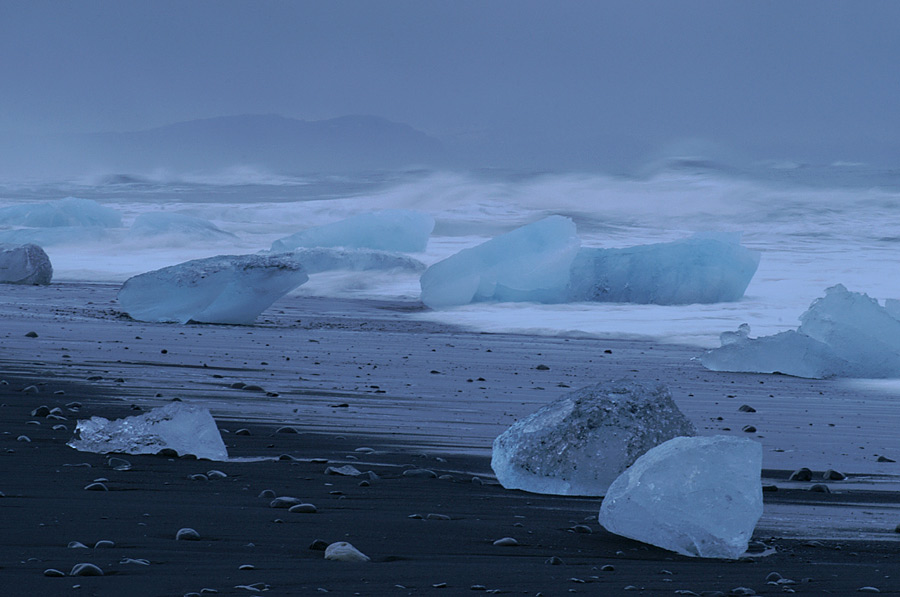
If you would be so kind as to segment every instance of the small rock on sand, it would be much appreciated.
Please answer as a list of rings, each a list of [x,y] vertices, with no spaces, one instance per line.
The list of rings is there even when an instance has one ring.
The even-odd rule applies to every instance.
[[[504,537],[493,542],[493,546],[518,546],[518,541],[511,537]]]
[[[433,471],[426,469],[416,468],[418,469],[410,469],[403,471],[402,476],[410,478],[436,478],[437,474]]]
[[[65,577],[65,574],[61,571],[53,568],[49,568],[43,571],[44,576],[51,577]]]
[[[812,478],[812,473],[809,468],[803,467],[793,472],[788,480],[797,481],[810,481]]]
[[[294,505],[289,508],[289,512],[294,513],[316,513],[317,511],[316,506],[310,503],[303,503]]]
[[[198,532],[191,528],[181,528],[176,534],[176,540],[181,540],[196,541],[200,540],[200,536]]]
[[[345,465],[340,467],[327,467],[324,471],[326,475],[353,476],[358,476],[363,473],[351,465]]]
[[[103,576],[104,574],[102,570],[97,566],[91,563],[79,563],[74,566],[70,572],[70,576]]]
[[[325,551],[325,559],[329,560],[351,562],[369,562],[370,558],[358,550],[348,542],[337,542],[328,545]]]

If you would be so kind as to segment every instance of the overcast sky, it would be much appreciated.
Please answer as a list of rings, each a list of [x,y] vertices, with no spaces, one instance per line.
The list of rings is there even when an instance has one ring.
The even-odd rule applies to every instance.
[[[304,119],[320,119],[349,114],[371,114],[403,122],[444,139],[490,139],[492,143],[552,148],[599,139],[633,141],[663,146],[697,138],[740,150],[763,148],[846,148],[844,159],[875,152],[885,159],[900,137],[900,2],[759,1],[488,1],[204,1],[124,0],[67,2],[0,0],[0,131],[78,132],[135,130],[201,117],[268,112]]]

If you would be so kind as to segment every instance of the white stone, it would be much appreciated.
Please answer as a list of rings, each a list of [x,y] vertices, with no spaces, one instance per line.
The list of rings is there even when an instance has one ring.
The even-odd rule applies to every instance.
[[[369,562],[370,558],[358,550],[348,542],[337,542],[328,545],[325,551],[325,559],[330,560],[350,562]]]
[[[282,252],[304,247],[335,247],[376,249],[385,251],[418,252],[424,251],[429,237],[435,225],[434,219],[428,214],[409,210],[384,210],[356,215],[340,221],[306,229],[284,238],[275,241],[270,249],[274,252]]]
[[[42,248],[33,244],[27,244],[19,246],[0,244],[0,283],[6,283],[28,285],[45,285],[51,282],[53,271],[50,259]]]
[[[228,460],[227,451],[216,424],[208,409],[182,402],[174,402],[140,415],[111,421],[102,417],[93,417],[87,420],[79,420],[76,429],[76,437],[67,444],[80,451],[99,453],[155,454],[165,448],[172,448],[180,455],[192,454],[200,458],[221,461]]]
[[[506,488],[546,494],[594,496],[604,495],[612,482],[641,455],[651,448],[676,436],[696,434],[693,425],[679,410],[665,387],[647,386],[631,381],[623,380],[618,382],[597,384],[567,394],[514,424],[494,440],[491,465],[500,483]]]
[[[762,449],[760,444],[748,439],[725,436],[707,437],[677,437],[648,451],[614,481],[602,502],[598,520],[608,531],[688,556],[735,559],[740,557],[746,550],[756,524],[763,512],[761,480]]]

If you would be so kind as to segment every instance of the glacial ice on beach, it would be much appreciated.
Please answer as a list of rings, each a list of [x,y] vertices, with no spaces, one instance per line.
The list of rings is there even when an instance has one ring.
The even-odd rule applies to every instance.
[[[807,378],[845,377],[872,378],[900,377],[900,322],[896,315],[895,305],[891,300],[883,307],[875,300],[862,293],[850,292],[841,284],[827,289],[824,297],[815,300],[800,318],[801,324],[798,329],[760,338],[749,338],[749,327],[745,325],[739,332],[726,332],[721,335],[722,347],[706,352],[701,358],[701,363],[709,369],[719,371],[772,373],[776,372]]]
[[[78,420],[75,438],[67,444],[79,451],[99,453],[155,454],[165,448],[173,449],[180,455],[192,454],[200,458],[221,461],[227,460],[228,453],[216,424],[208,409],[183,402],[173,402],[162,407],[154,409],[144,414],[111,421],[102,417],[92,417],[86,420]]]
[[[422,263],[407,256],[371,250],[356,250],[315,248],[286,253],[255,255],[225,255],[191,261],[134,276],[125,282],[118,294],[118,301],[123,310],[136,320],[151,322],[250,324],[277,299],[309,280],[308,275],[333,270],[404,270],[419,272],[425,268]]]
[[[461,305],[479,301],[516,301],[557,302],[569,279],[569,269],[578,251],[580,244],[574,221],[562,216],[551,216],[494,238],[478,246],[463,250],[429,267],[421,278],[421,301],[432,309]]]
[[[45,203],[16,205],[0,208],[0,226],[18,226],[35,228],[66,227],[90,227],[109,228],[120,227],[122,223],[121,216],[116,210],[101,205],[93,200],[71,197],[67,197],[56,201]]]
[[[762,451],[761,444],[748,439],[720,435],[709,437],[677,437],[649,450],[612,483],[601,505],[599,521],[608,531],[685,555],[699,557],[737,559],[746,551],[755,526],[763,512],[761,477]]]
[[[339,221],[306,229],[275,241],[270,249],[274,252],[283,252],[304,247],[336,247],[373,249],[386,251],[415,252],[424,251],[435,224],[433,217],[424,213],[408,210],[395,209],[358,214]]]
[[[696,434],[694,427],[680,411],[664,386],[649,386],[626,380],[593,385],[569,393],[514,424],[494,440],[491,465],[500,483],[507,489],[519,489],[535,493],[563,495],[596,496],[603,495],[611,483],[640,456],[651,448],[673,437]]]
[[[138,215],[132,224],[131,231],[134,235],[145,236],[175,235],[185,237],[192,242],[198,239],[235,238],[233,234],[223,231],[208,220],[185,214],[164,212],[150,212]]]
[[[150,322],[169,322],[186,323],[190,321],[229,324],[251,324],[260,313],[285,294],[308,280],[305,270],[291,255],[223,255],[204,259],[194,260],[138,275],[127,280],[119,291],[118,301],[123,310],[136,320]]]
[[[740,245],[738,236],[721,235],[699,235],[685,240],[615,249],[581,248],[571,267],[571,275],[567,296],[568,301],[590,301],[671,305],[740,301],[758,267],[760,254]]]
[[[742,297],[758,266],[760,255],[740,245],[737,235],[714,234],[699,235],[685,240],[617,249],[581,248],[573,222],[561,216],[552,216],[495,238],[474,248],[464,250],[431,266],[421,278],[422,301],[431,308],[449,307],[481,301],[524,301],[550,303],[590,301],[669,305],[737,301]]]
[[[50,284],[53,271],[50,259],[42,248],[33,244],[27,244],[19,246],[0,244],[0,283],[7,283],[27,285],[43,285]]]

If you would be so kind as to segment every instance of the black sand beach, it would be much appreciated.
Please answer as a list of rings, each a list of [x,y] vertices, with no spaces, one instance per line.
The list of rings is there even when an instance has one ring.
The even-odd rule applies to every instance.
[[[489,591],[511,594],[728,594],[741,586],[756,593],[852,594],[863,588],[900,593],[900,471],[895,396],[837,380],[813,381],[778,376],[713,373],[691,360],[700,349],[629,340],[482,334],[415,320],[418,304],[288,297],[263,314],[256,326],[160,325],[133,322],[116,311],[116,285],[63,283],[44,288],[4,286],[0,317],[0,447],[3,451],[0,480],[0,578],[6,595],[296,595],[324,593],[370,595],[468,594]],[[596,524],[599,499],[533,495],[504,489],[493,479],[489,464],[491,440],[511,423],[573,388],[624,377],[667,384],[677,404],[703,434],[728,433],[761,441],[764,451],[765,512],[756,530],[750,556],[737,562],[691,559],[611,535]],[[104,456],[68,448],[77,418],[130,416],[175,398],[208,406],[219,424],[232,461],[126,455],[132,470],[113,470]],[[326,561],[313,542],[348,541],[372,559],[368,564]],[[265,490],[315,504],[314,515],[271,508]],[[101,567],[104,577],[45,577],[48,568],[67,573],[82,561]],[[324,469],[349,464],[378,478],[327,475]],[[66,420],[30,416],[40,406],[59,407]],[[787,481],[792,471],[803,466],[815,472],[812,482]],[[197,530],[200,541],[175,541],[183,526]],[[823,481],[827,468],[847,474],[846,481]],[[408,469],[433,471],[426,479],[403,474]],[[226,473],[226,478],[191,479],[214,470]],[[495,546],[494,540],[512,536],[519,545]],[[84,490],[100,478],[109,491]],[[260,387],[256,391],[233,387],[236,382]],[[287,425],[299,433],[276,432]],[[809,490],[818,483],[830,492]],[[745,403],[757,412],[740,412]]]

